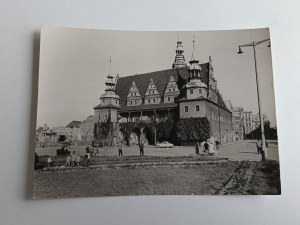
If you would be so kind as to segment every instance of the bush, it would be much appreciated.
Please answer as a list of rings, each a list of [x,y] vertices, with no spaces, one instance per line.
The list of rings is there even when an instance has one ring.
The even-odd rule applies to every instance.
[[[189,144],[197,142],[202,142],[210,138],[210,127],[209,122],[206,117],[202,117],[204,118],[188,118],[180,119],[177,123],[175,128],[176,130],[177,137],[180,141],[179,140],[180,144]]]

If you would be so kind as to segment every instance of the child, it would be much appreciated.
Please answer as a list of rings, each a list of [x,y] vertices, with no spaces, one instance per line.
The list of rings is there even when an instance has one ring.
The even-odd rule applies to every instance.
[[[79,167],[80,165],[80,158],[79,154],[76,158],[76,166]]]
[[[68,167],[70,167],[70,162],[71,158],[70,155],[67,155],[66,162],[65,166]]]

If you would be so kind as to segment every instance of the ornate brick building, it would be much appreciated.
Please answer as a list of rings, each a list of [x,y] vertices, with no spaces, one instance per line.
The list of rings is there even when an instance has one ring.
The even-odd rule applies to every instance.
[[[206,117],[210,124],[210,133],[212,137],[223,142],[227,142],[232,141],[232,112],[227,108],[217,87],[217,82],[214,76],[214,72],[210,56],[207,63],[200,64],[195,55],[194,40],[193,43],[193,51],[189,67],[185,61],[182,41],[178,40],[177,45],[175,59],[171,69],[123,77],[116,76],[116,80],[110,73],[107,77],[105,93],[100,98],[100,104],[94,108],[95,112],[94,119],[94,123],[104,123],[106,120],[111,122],[111,128],[110,139],[111,143],[115,143],[119,139],[124,138],[124,131],[129,129],[131,142],[137,142],[137,136],[141,135],[145,142],[152,144],[156,144],[156,123],[167,118],[172,118],[173,121],[177,121],[181,118],[200,117]]]

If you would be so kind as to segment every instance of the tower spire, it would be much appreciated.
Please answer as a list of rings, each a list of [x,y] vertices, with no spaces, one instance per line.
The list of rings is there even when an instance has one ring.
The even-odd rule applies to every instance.
[[[176,51],[175,49],[176,54],[174,62],[172,66],[172,68],[175,68],[186,67],[186,64],[185,59],[183,54],[184,50],[183,51],[182,41],[180,40],[180,36],[178,32],[178,37],[177,46]]]
[[[111,58],[110,56],[109,65],[109,76],[111,72]]]
[[[111,58],[110,56],[109,65],[110,63],[109,70],[109,74],[107,76],[108,79],[105,82],[106,86],[106,90],[104,91],[114,91],[115,87],[116,84],[114,79],[112,78],[114,78],[111,74]]]

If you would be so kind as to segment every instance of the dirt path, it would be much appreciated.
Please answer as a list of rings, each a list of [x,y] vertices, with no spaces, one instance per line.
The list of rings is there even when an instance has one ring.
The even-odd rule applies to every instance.
[[[255,169],[256,163],[254,162],[246,161],[242,161],[239,166],[232,174],[228,180],[224,183],[222,188],[215,193],[215,194],[220,195],[227,195],[244,194],[244,195],[248,194],[249,188],[249,183],[251,179],[253,174],[253,170]]]

